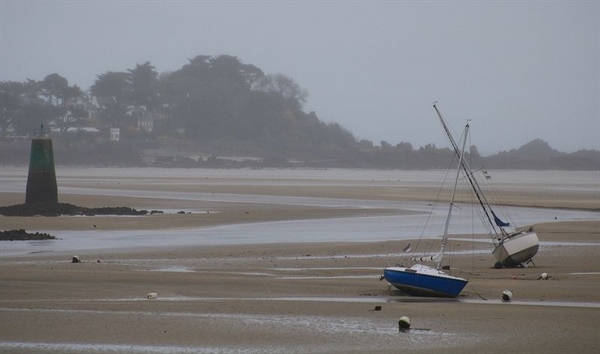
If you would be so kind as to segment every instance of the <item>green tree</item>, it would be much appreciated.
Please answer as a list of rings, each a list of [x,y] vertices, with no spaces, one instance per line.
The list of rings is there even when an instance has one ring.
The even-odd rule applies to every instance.
[[[255,80],[263,73],[255,67],[242,64],[236,57],[223,55],[215,57],[200,55],[192,59],[180,69],[161,78],[161,95],[168,109],[167,116],[172,118],[173,124],[181,128],[185,128],[186,135],[191,138],[213,139],[231,134],[235,135],[238,123],[243,119],[242,108],[248,101],[248,96]]]
[[[158,74],[155,69],[149,62],[142,64],[137,64],[135,68],[128,70],[127,86],[130,91],[129,94],[129,103],[134,106],[145,106],[148,110],[153,110],[159,107],[159,87]]]
[[[98,75],[95,83],[91,86],[90,91],[95,98],[98,104],[98,119],[108,125],[114,127],[120,127],[125,128],[130,124],[127,114],[128,98],[130,94],[129,74],[124,72],[108,72],[103,74]]]
[[[55,73],[46,76],[44,80],[40,82],[35,86],[39,88],[39,96],[44,98],[46,105],[46,116],[50,118],[52,123],[56,126],[63,132],[70,126],[75,125],[79,125],[83,119],[88,116],[82,111],[80,99],[84,98],[84,93],[77,85],[69,86],[67,79]]]
[[[278,94],[282,97],[294,108],[301,109],[308,96],[308,92],[300,87],[293,79],[283,74],[275,74],[273,75],[269,74],[256,83],[256,89],[265,92],[274,92]]]
[[[69,124],[76,124],[88,115],[79,104],[78,100],[84,97],[84,93],[76,86],[69,86],[66,79],[57,74],[51,74],[41,81],[28,80],[24,83],[8,82],[2,83],[1,96],[1,113],[0,124],[3,134],[9,126],[13,126],[17,134],[24,135],[30,134],[42,124],[48,127],[53,124],[64,131]]]
[[[65,97],[69,88],[68,80],[58,74],[54,73],[46,76],[43,81],[41,81],[39,86],[40,90],[40,95],[42,95],[48,103],[56,107],[63,106]]]
[[[20,112],[22,111],[24,103],[24,96],[26,95],[27,89],[26,84],[17,82],[0,82],[0,132],[1,136],[5,136],[8,128],[12,126],[16,128],[19,122],[18,120]]]
[[[33,101],[23,106],[24,107],[18,113],[16,119],[17,123],[15,128],[17,135],[30,135],[39,129],[41,125],[48,127],[52,119],[48,117],[49,107],[47,104],[40,101]]]
[[[128,78],[128,73],[122,72],[108,72],[99,75],[90,89],[92,96],[106,98],[114,97],[116,101],[125,104],[126,98],[130,93]]]
[[[13,118],[12,124],[17,135],[30,135],[43,124],[47,127],[54,116],[52,112],[52,107],[44,99],[40,97],[40,82],[29,80],[25,83],[21,84],[11,85],[11,88],[15,89],[14,94],[18,95],[19,107]]]

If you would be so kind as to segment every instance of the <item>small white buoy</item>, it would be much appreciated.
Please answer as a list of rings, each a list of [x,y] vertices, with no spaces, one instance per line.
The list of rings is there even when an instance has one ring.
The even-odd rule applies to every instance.
[[[409,329],[411,324],[410,318],[406,316],[402,316],[399,320],[398,322],[399,330],[401,331],[405,331]]]
[[[72,258],[72,263],[80,263],[80,257],[76,255],[75,254]]]
[[[548,278],[548,274],[544,272],[545,273],[542,273],[540,278],[543,280],[547,280]]]
[[[153,292],[147,294],[147,299],[151,300],[156,299],[157,299],[157,293]]]
[[[503,302],[507,302],[511,301],[513,296],[512,291],[508,290],[504,290],[502,294],[502,300]]]

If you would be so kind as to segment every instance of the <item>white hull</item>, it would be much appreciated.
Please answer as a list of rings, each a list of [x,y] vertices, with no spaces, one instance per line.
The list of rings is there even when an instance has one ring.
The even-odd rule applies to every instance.
[[[504,240],[496,246],[497,247],[493,250],[493,254],[496,260],[506,267],[514,267],[525,264],[533,258],[538,251],[539,247],[539,240],[537,234],[531,231],[526,232],[522,232]]]

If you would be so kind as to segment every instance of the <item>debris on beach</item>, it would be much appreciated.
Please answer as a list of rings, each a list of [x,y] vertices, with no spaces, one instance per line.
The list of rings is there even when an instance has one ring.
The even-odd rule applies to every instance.
[[[510,302],[512,300],[513,294],[511,290],[504,290],[502,294],[502,301],[505,302]]]
[[[148,293],[146,297],[148,300],[152,300],[157,299],[157,293],[155,292],[152,292]]]
[[[548,280],[549,277],[547,273],[545,273],[545,272],[541,274],[539,278],[538,276],[538,280]]]
[[[74,255],[72,258],[72,263],[80,263],[81,261],[79,256],[78,255]]]

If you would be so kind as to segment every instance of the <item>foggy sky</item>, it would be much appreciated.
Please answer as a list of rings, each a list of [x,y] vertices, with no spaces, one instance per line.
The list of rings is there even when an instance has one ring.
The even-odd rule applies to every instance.
[[[196,55],[233,55],[243,63],[256,65],[267,74],[284,73],[310,93],[304,111],[314,111],[323,122],[338,122],[359,138],[392,143],[409,142],[416,148],[432,142],[438,147],[448,146],[431,104],[434,100],[456,132],[460,132],[467,119],[471,119],[472,142],[485,155],[518,147],[536,138],[543,139],[559,151],[570,152],[581,149],[600,149],[600,1],[496,1],[482,2],[460,1],[322,1],[52,1],[0,0],[0,81],[42,80],[48,74],[57,73],[87,91],[98,75],[111,71],[125,71],[149,60],[159,72],[178,70]]]

